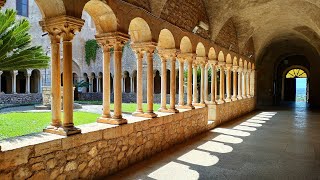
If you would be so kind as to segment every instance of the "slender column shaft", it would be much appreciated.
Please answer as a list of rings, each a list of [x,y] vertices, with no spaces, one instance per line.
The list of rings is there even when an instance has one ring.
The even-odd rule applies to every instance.
[[[255,70],[252,70],[251,79],[251,86],[252,84],[251,91],[252,89],[251,93],[251,96],[254,97],[255,95]]]
[[[166,59],[162,58],[161,61],[161,69],[162,67],[161,74],[161,109],[165,110],[166,108],[167,110],[166,105],[166,92],[167,78],[166,63]]]
[[[191,107],[192,107],[192,60],[188,60],[188,72],[187,87],[187,105]]]
[[[215,90],[214,91],[215,99],[213,100],[218,101],[218,87],[219,89],[218,84],[218,75],[216,74],[218,74],[217,70],[217,66],[215,66],[215,71],[214,84]]]
[[[38,93],[42,93],[42,83],[43,85],[42,81],[43,81],[42,75],[40,75],[39,80],[39,88]],[[30,86],[29,85],[29,87],[30,87]]]
[[[240,99],[242,99],[242,74],[240,70],[238,72],[238,94],[237,98]]]
[[[204,89],[205,74],[205,67],[202,63],[201,68],[201,76],[200,91],[200,103],[202,104],[206,103],[204,101],[205,87]]]
[[[225,77],[224,67],[220,65],[219,67],[220,69],[220,90],[219,101],[220,103],[224,103],[224,75]]]
[[[67,128],[71,128],[74,127],[73,118],[73,100],[72,71],[72,42],[70,41],[63,41],[63,80],[64,84],[63,91],[63,107],[64,115],[63,126]]]
[[[13,71],[13,73],[12,80],[13,78],[12,85],[12,93],[15,94],[17,93],[16,88],[16,77],[18,73],[18,71]]]
[[[214,64],[211,65],[212,70],[211,77],[211,103],[215,102],[216,98],[216,69]]]
[[[1,77],[3,73],[4,72],[0,71],[0,94],[2,92],[1,83]]]
[[[185,61],[181,60],[179,62],[179,105],[182,106],[184,105],[184,62]]]
[[[122,59],[121,61],[122,55],[122,48],[119,44],[115,44],[114,47],[114,113],[113,118],[116,119],[122,119],[122,97],[121,84],[122,72],[121,74],[122,66]]]
[[[27,94],[30,93],[30,74],[27,74],[26,79],[26,92]]]
[[[246,98],[246,77],[245,79],[246,75],[246,73],[244,70],[242,73],[242,97],[245,98]]]
[[[250,98],[251,96],[250,97],[251,92],[249,91],[251,91],[250,86],[250,73],[252,72],[248,71],[247,74],[247,97]]]
[[[93,91],[93,78],[91,75],[89,78],[89,85],[90,83],[89,92],[92,93]]]
[[[143,113],[142,105],[143,99],[143,93],[142,70],[142,64],[143,56],[142,52],[137,52],[136,56],[137,58],[137,108],[136,113]]]
[[[52,56],[51,63],[51,110],[52,114],[51,125],[57,127],[61,126],[61,86],[60,67],[60,39],[58,40],[51,40],[51,58]]]
[[[231,100],[230,96],[231,98],[231,72],[230,67],[225,68],[227,69],[227,74],[226,72],[227,78],[227,85],[226,83],[227,87],[226,85],[227,94],[226,101],[230,102]]]
[[[100,77],[99,77],[95,80],[97,80],[97,82],[96,86],[97,92],[100,92]]]
[[[131,77],[130,78],[131,81],[130,86],[130,92],[133,93],[134,91],[134,87],[133,82],[134,84],[134,80],[133,76]]]
[[[175,104],[176,98],[175,100],[176,96],[176,67],[175,69],[176,65],[176,60],[174,56],[171,60],[171,67],[170,80],[171,78],[170,83],[170,110],[176,111]]]
[[[204,102],[207,102],[208,100],[208,89],[209,91],[208,87],[209,83],[208,85],[209,81],[208,83],[208,65],[206,65],[204,71]]]
[[[156,117],[156,113],[155,115],[153,109],[154,89],[154,85],[153,70],[153,52],[148,52],[147,55],[147,109],[146,113],[150,116],[152,117]]]
[[[233,93],[232,100],[235,101],[237,100],[237,72],[235,68],[233,71]]]
[[[193,103],[197,103],[198,102],[197,99],[197,65],[194,65],[193,68]]]
[[[109,47],[105,47],[103,53],[103,109],[102,118],[109,118],[111,117],[110,110],[110,49]]]

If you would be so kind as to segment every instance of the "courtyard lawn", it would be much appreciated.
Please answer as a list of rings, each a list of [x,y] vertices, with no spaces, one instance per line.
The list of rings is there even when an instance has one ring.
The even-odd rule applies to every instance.
[[[14,112],[12,113],[6,113],[0,114],[0,139],[5,139],[11,137],[19,136],[29,134],[31,133],[42,132],[43,128],[44,128],[50,124],[51,120],[51,112]],[[74,121],[75,125],[87,124],[90,123],[96,122],[97,117],[101,116],[98,114],[83,112],[74,112]]]

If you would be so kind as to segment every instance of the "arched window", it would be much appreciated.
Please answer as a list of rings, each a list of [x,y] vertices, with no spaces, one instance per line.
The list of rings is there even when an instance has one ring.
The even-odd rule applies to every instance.
[[[301,69],[294,69],[290,70],[286,75],[286,78],[307,78],[307,74]]]

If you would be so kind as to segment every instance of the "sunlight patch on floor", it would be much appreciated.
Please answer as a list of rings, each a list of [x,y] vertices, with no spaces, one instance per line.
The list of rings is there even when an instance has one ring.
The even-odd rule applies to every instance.
[[[176,180],[185,180],[187,176],[189,180],[195,180],[199,179],[199,174],[197,171],[193,170],[191,170],[189,166],[174,162],[171,162],[161,167],[155,171],[149,174],[148,177],[153,178],[159,180],[175,179]]]
[[[218,128],[211,130],[214,132],[230,135],[235,136],[239,136],[243,137],[250,136],[250,133],[243,131],[230,129],[224,128]]]
[[[245,126],[256,127],[262,127],[262,124],[259,124],[247,122],[244,122],[239,125]]]
[[[219,162],[219,158],[213,155],[210,155],[210,153],[198,150],[192,150],[187,153],[186,153],[178,158],[178,160],[186,162],[192,164],[204,166],[212,166]]]
[[[212,140],[221,142],[235,144],[239,144],[243,142],[244,141],[240,138],[228,135],[221,134],[216,137],[212,139]]]
[[[233,129],[245,131],[255,131],[258,129],[256,128],[247,126],[239,125],[237,127],[236,125]]]
[[[221,153],[228,153],[232,152],[233,148],[231,146],[223,144],[224,143],[209,141],[205,143],[200,146],[197,147],[202,150],[214,152]]]
[[[253,123],[257,123],[260,124],[258,123],[262,124],[266,123],[266,121],[258,120],[250,119],[248,120],[246,121],[248,122]]]

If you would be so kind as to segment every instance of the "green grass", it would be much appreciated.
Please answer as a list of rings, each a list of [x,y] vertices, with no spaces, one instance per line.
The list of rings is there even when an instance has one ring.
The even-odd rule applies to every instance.
[[[26,113],[22,112],[15,112],[11,113],[8,113],[0,114],[0,139],[4,139],[6,138],[24,135],[37,132],[41,132],[44,128],[50,124],[51,120],[51,112],[41,112],[37,113],[31,112]],[[74,122],[76,126],[78,125],[90,123],[97,121],[95,120],[101,115],[97,114],[84,112],[74,112]]]
[[[5,139],[11,137],[19,136],[28,134],[32,133],[41,132],[44,128],[50,124],[51,120],[51,112],[13,112],[7,113],[0,114],[0,139]],[[78,125],[91,123],[95,122],[97,118],[101,115],[92,113],[75,111],[74,114],[74,122],[76,126]],[[122,111],[125,112],[131,113],[135,111],[137,106],[136,103],[122,103]],[[160,108],[160,104],[154,104],[154,110],[156,111]],[[147,104],[143,104],[143,109],[146,110],[147,108]],[[113,110],[114,105],[111,103],[111,110]]]

